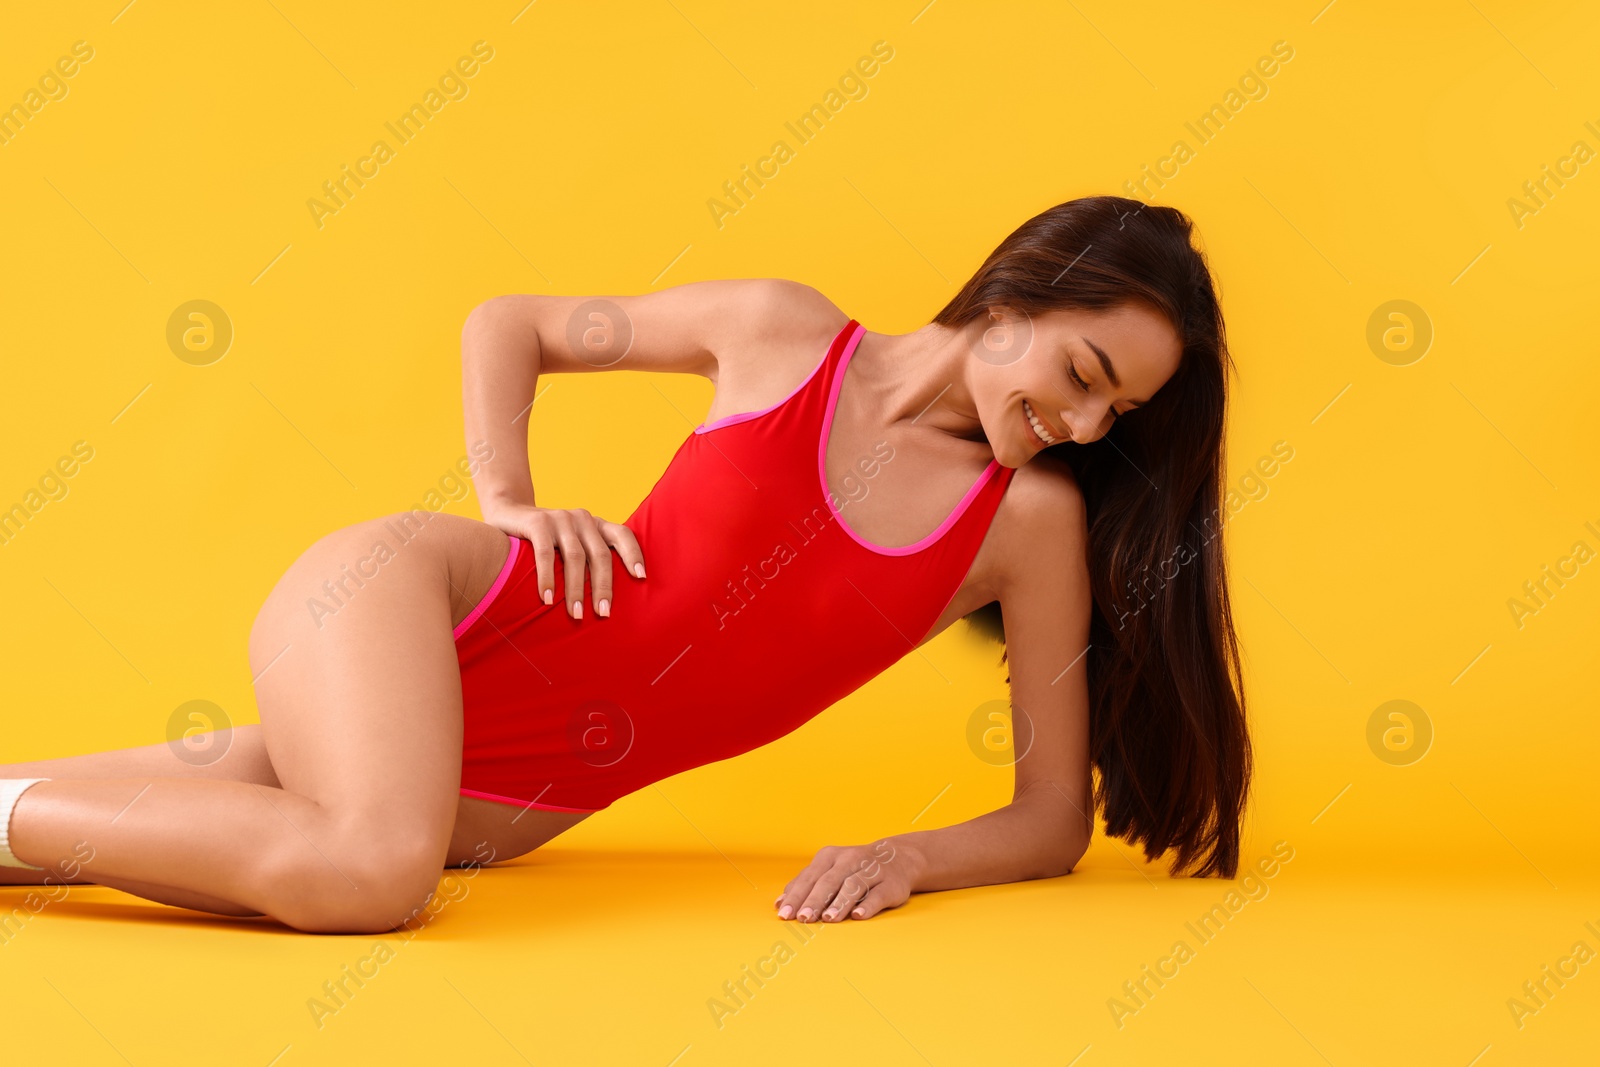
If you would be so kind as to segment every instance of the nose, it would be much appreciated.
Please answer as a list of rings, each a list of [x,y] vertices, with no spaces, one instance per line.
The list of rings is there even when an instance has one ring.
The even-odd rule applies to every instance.
[[[1110,409],[1109,404],[1090,402],[1075,409],[1063,410],[1058,413],[1060,418],[1069,431],[1072,441],[1077,444],[1088,444],[1102,437],[1109,427],[1109,419]]]

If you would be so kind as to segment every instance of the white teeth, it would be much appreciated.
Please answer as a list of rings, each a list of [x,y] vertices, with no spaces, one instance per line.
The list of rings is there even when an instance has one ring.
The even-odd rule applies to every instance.
[[[1023,406],[1030,425],[1042,442],[1048,445],[1056,443],[1056,439],[1052,436],[1034,414],[1028,402],[1024,399]]]

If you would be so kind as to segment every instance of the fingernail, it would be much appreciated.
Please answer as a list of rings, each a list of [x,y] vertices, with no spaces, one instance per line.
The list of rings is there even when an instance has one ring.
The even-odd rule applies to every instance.
[[[573,603],[572,616],[575,619],[581,619],[582,615],[582,601]]]
[[[824,913],[824,918],[830,920],[834,919],[838,913],[834,910],[830,910]]]
[[[544,604],[549,605],[553,602],[553,591],[549,589],[543,590],[542,598]]]
[[[609,616],[609,599],[600,599],[597,605],[597,614],[601,616]]]
[[[852,912],[853,916],[859,918],[863,917],[865,913],[863,908],[857,907]]]
[[[803,921],[809,921],[813,916],[812,910],[808,908],[803,908],[799,913],[799,918]]]
[[[792,907],[788,905],[784,905],[778,912],[780,918],[786,920],[790,919],[792,915]]]
[[[634,572],[637,577],[644,578],[645,572],[643,562],[634,564]]]

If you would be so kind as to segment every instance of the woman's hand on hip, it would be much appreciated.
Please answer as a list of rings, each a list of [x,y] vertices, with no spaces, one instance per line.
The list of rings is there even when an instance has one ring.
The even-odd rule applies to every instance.
[[[780,919],[793,918],[803,922],[870,918],[879,912],[905,903],[911,895],[913,880],[913,856],[887,839],[882,839],[871,845],[842,847],[829,845],[820,850],[810,865],[792,880],[774,903]]]
[[[610,549],[615,548],[628,573],[641,580],[645,575],[642,553],[634,534],[624,525],[599,518],[584,509],[555,509],[522,504],[484,502],[483,509],[485,521],[511,535],[529,541],[534,551],[538,587],[545,604],[553,601],[555,553],[560,550],[568,614],[581,619],[584,575],[588,571],[596,616],[609,616],[613,585],[613,568]]]

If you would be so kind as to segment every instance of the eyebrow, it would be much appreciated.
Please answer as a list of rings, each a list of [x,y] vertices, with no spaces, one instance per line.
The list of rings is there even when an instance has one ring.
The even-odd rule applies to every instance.
[[[1091,340],[1081,335],[1080,339],[1092,350],[1097,357],[1102,369],[1112,386],[1116,388],[1121,388],[1122,384],[1107,353]],[[1142,406],[1141,402],[1128,400],[1130,408],[1136,408]]]

